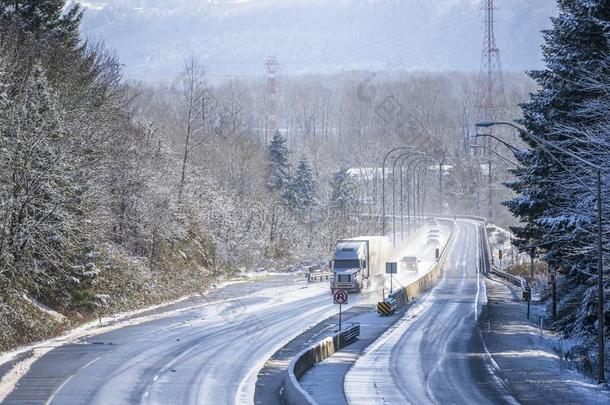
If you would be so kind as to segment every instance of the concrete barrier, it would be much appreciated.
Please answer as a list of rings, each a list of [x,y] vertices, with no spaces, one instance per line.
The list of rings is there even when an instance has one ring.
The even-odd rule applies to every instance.
[[[328,337],[315,345],[308,348],[302,351],[295,356],[289,365],[286,378],[283,385],[282,396],[285,404],[290,405],[297,405],[316,404],[313,398],[303,389],[298,380],[314,365],[329,357],[342,348],[354,342],[359,334],[360,328],[360,324],[354,324],[347,329]]]

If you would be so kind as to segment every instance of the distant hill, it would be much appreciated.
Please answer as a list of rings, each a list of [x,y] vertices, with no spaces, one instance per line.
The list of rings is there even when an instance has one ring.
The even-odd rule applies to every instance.
[[[103,41],[116,52],[125,67],[126,77],[151,81],[169,81],[180,71],[185,58],[192,53],[208,67],[212,75],[260,75],[264,72],[263,62],[267,55],[276,55],[281,64],[281,73],[290,74],[367,69],[446,70],[478,71],[482,41],[482,13],[480,0],[196,0],[89,0],[80,2],[87,10],[82,30],[87,37]],[[540,66],[540,30],[549,26],[549,16],[556,14],[555,2],[551,0],[497,0],[497,40],[505,70],[522,71]]]

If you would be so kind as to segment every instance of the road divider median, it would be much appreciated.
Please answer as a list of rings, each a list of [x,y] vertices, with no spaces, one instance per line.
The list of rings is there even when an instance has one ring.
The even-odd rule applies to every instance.
[[[360,333],[360,323],[354,323],[347,328],[326,338],[314,345],[298,353],[292,360],[289,365],[282,389],[282,398],[287,405],[294,405],[317,404],[314,400],[299,383],[299,379],[312,367],[317,363],[321,362],[343,348],[356,341]]]

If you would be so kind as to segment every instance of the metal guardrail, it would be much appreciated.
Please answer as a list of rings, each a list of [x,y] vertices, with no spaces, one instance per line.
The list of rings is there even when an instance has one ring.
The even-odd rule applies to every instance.
[[[483,253],[479,258],[480,268],[484,274],[488,274],[491,270],[492,265],[491,262],[492,253],[487,232],[487,224],[483,222],[483,226],[479,227],[479,234],[480,248]]]
[[[318,272],[306,273],[306,278],[309,283],[319,281],[328,281],[333,278],[333,274],[330,270],[325,272]]]
[[[340,347],[343,347],[348,345],[356,341],[358,338],[360,334],[360,324],[358,323],[354,323],[346,330],[341,332],[341,342]]]
[[[495,266],[491,266],[491,273],[511,283],[512,284],[517,286],[522,289],[523,292],[530,290],[530,288],[527,280],[520,276],[514,275],[496,268]]]

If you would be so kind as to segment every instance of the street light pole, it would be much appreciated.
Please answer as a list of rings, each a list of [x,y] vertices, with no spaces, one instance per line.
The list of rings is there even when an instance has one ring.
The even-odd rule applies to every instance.
[[[423,202],[421,188],[421,173],[422,165],[427,165],[433,159],[427,158],[419,161],[416,165],[414,169],[416,173],[417,194],[416,199],[417,202],[416,207],[414,210],[414,221],[417,226],[417,215],[420,219],[420,222],[423,215]],[[427,172],[427,166],[425,166],[426,170]]]
[[[408,150],[413,149],[410,147],[397,147],[387,152],[383,159],[382,168],[382,235],[385,236],[386,226],[386,209],[385,205],[386,200],[385,191],[385,169],[387,160],[390,155],[394,152],[400,150]]]
[[[396,199],[395,176],[395,171],[397,162],[404,157],[407,158],[416,154],[416,152],[408,151],[410,152],[405,152],[396,157],[393,162],[392,167],[392,223],[393,243],[394,247],[396,244]],[[401,182],[400,199],[402,205],[402,180]],[[401,173],[401,180],[402,178],[402,172]],[[402,165],[400,170],[402,171]]]
[[[401,238],[401,242],[404,238],[404,209],[403,186],[403,181],[404,163],[410,158],[414,156],[424,156],[424,154],[420,152],[416,152],[407,155],[401,162],[400,165],[400,220]],[[409,206],[410,188],[410,184],[407,188],[407,214],[409,217]],[[407,172],[408,174],[408,167]],[[409,231],[410,233],[410,226]]]
[[[508,163],[509,163],[514,166],[518,166],[518,164],[512,160],[492,149],[482,145],[478,145],[472,144],[471,143],[470,148],[478,148],[483,149],[494,154],[502,159]]]
[[[549,147],[573,158],[583,164],[595,170],[596,174],[597,225],[598,275],[598,354],[599,358],[598,383],[605,383],[605,364],[604,341],[604,317],[603,254],[602,223],[602,202],[601,175],[602,167],[592,163],[572,152],[539,137],[529,132],[510,122],[501,122],[483,121],[476,124],[476,126],[486,128],[497,125],[506,125],[515,128],[523,137],[532,139],[540,145]],[[518,151],[518,149],[491,135],[476,135],[479,136],[488,136],[496,139],[514,151]],[[549,151],[545,149],[546,152],[552,155]]]
[[[493,188],[492,167],[492,163],[491,158],[488,162],[488,216],[491,222],[493,215],[493,205],[492,201],[493,195]]]
[[[422,156],[413,160],[408,164],[407,169],[407,173],[408,197],[411,193],[411,174],[416,171],[418,165],[423,161],[429,161],[432,159],[420,153]],[[414,192],[413,193],[413,224],[416,220],[418,196],[417,191],[417,183],[415,180],[413,183]],[[410,207],[411,205],[410,198],[408,198],[407,205],[407,216],[408,230],[411,234],[411,223]]]

